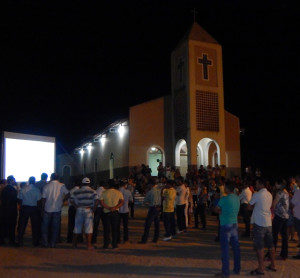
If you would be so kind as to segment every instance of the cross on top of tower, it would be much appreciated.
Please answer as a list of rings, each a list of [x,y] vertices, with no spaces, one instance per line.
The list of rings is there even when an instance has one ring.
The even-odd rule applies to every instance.
[[[194,7],[194,9],[190,11],[193,13],[194,21],[195,23],[196,21],[196,14],[198,14],[198,12]]]

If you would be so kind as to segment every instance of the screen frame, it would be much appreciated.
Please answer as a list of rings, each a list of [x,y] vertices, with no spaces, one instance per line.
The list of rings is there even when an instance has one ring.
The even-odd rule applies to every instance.
[[[5,174],[6,161],[5,163],[6,155],[6,139],[15,139],[33,141],[45,142],[50,143],[54,143],[54,172],[56,172],[56,139],[55,137],[45,136],[36,135],[20,133],[3,131],[2,134],[1,158],[1,177],[2,179],[6,179]],[[36,177],[37,180],[41,177]],[[24,182],[22,181],[18,181],[17,179],[17,182]]]

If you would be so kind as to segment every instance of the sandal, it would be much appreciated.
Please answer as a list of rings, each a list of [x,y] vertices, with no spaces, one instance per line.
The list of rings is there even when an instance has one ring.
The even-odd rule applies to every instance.
[[[263,275],[266,273],[258,271],[258,269],[254,269],[256,270],[252,270],[250,273],[250,275]]]
[[[271,271],[275,272],[278,270],[276,268],[272,268],[271,265],[268,265],[266,268]]]

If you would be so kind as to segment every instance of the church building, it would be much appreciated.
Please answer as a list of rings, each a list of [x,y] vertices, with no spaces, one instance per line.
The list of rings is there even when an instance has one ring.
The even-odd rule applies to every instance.
[[[128,176],[130,168],[142,164],[149,165],[153,176],[157,176],[157,167],[160,161],[164,165],[169,164],[179,169],[183,177],[189,169],[198,169],[200,165],[207,166],[225,165],[227,170],[227,176],[240,175],[241,168],[240,147],[240,131],[239,118],[224,109],[224,95],[222,57],[222,48],[220,44],[195,22],[171,54],[171,94],[136,105],[129,108],[129,117],[113,123],[95,135],[76,149],[73,154],[58,156],[58,172],[67,185],[73,178],[88,175],[94,183],[111,178]]]

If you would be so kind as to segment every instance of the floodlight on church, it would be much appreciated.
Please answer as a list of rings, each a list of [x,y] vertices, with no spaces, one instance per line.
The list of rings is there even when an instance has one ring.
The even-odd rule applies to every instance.
[[[87,148],[88,151],[91,151],[92,149],[92,145],[93,144],[89,143],[86,148]]]
[[[102,135],[100,139],[101,144],[103,145],[105,143],[106,139],[106,135]]]
[[[124,137],[123,136],[125,132],[125,127],[121,125],[120,125],[118,129],[118,134],[119,132],[120,137]]]
[[[84,149],[83,148],[78,152],[82,155],[84,154]]]

